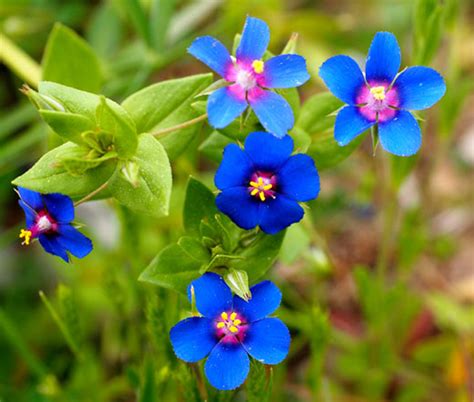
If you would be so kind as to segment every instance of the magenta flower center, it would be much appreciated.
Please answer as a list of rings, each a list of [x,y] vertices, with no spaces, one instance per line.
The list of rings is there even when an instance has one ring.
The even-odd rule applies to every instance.
[[[29,245],[31,240],[39,236],[40,234],[57,231],[57,223],[50,216],[46,211],[39,211],[36,216],[34,225],[26,230],[25,229],[21,229],[19,237],[23,240],[22,244]]]
[[[383,122],[392,119],[396,113],[396,109],[399,105],[399,99],[397,91],[386,82],[370,82],[368,86],[364,85],[360,90],[355,102],[360,106],[360,110],[363,116],[372,121],[378,121]]]
[[[258,86],[259,82],[260,75],[264,70],[264,62],[261,60],[255,60],[249,64],[247,62],[237,61],[235,63],[229,71],[225,79],[230,82],[235,82],[243,91],[247,91],[252,89]]]
[[[259,172],[255,172],[252,176],[249,185],[248,189],[251,195],[257,198],[262,202],[266,201],[268,197],[272,198],[276,198],[276,191],[275,193],[276,185],[276,176],[270,173]]]
[[[241,341],[247,327],[247,324],[243,318],[236,312],[222,312],[216,320],[216,333],[219,339],[229,343],[235,343]]]

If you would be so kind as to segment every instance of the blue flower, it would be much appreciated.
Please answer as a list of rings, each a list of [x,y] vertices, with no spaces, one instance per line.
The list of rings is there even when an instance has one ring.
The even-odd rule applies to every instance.
[[[74,218],[74,208],[72,200],[68,197],[59,193],[43,194],[34,191],[19,187],[18,192],[20,197],[19,204],[24,209],[26,220],[26,229],[21,230],[19,237],[24,239],[22,244],[29,245],[32,240],[37,238],[46,252],[61,257],[64,261],[69,262],[68,252],[77,257],[82,258],[89,254],[93,248],[91,240],[74,228],[71,223]]]
[[[415,154],[421,146],[421,130],[413,115],[406,110],[421,110],[431,107],[444,95],[446,88],[442,75],[430,68],[421,66],[410,67],[397,74],[400,67],[401,59],[400,49],[395,36],[388,32],[378,32],[373,39],[366,62],[365,77],[356,62],[348,56],[340,55],[330,58],[320,67],[319,75],[333,94],[348,105],[339,111],[335,124],[335,139],[343,147],[364,131],[377,124],[380,141],[383,148],[390,153],[401,156],[407,156]]]
[[[247,17],[239,46],[236,52],[236,58],[232,57],[222,43],[210,36],[196,38],[188,50],[188,52],[204,63],[227,81],[232,84],[217,90],[210,95],[207,106],[207,110],[210,124],[216,128],[225,128],[250,105],[266,130],[278,137],[282,137],[294,126],[294,117],[291,107],[282,96],[262,88],[288,88],[300,86],[309,79],[305,59],[299,55],[287,54],[276,56],[266,61],[262,60],[270,39],[269,29],[266,23],[259,19]]]
[[[297,203],[311,200],[316,198],[320,189],[318,173],[313,161],[309,156],[302,154],[291,155],[293,148],[293,140],[289,135],[279,139],[265,132],[255,132],[248,135],[243,150],[235,144],[228,145],[224,150],[223,159],[215,175],[215,185],[221,192],[216,199],[217,207],[243,229],[251,229],[258,226],[265,232],[269,234],[275,234],[292,224],[301,220],[304,214],[303,208]]]
[[[220,390],[231,390],[241,385],[245,380],[249,371],[249,355],[262,363],[273,365],[280,363],[287,356],[290,343],[290,335],[288,329],[282,321],[276,318],[267,317],[277,309],[281,301],[281,294],[277,287],[270,281],[261,282],[251,288],[252,298],[247,302],[237,296],[233,296],[230,289],[219,275],[212,273],[207,273],[191,283],[188,294],[191,301],[191,286],[194,292],[197,309],[202,316],[183,319],[170,330],[171,343],[178,358],[193,363],[208,357],[204,367],[205,373],[211,385]]]

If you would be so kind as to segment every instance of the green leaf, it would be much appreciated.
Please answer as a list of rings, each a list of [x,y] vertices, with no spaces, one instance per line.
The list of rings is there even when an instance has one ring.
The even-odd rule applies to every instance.
[[[260,231],[255,238],[248,244],[244,245],[242,250],[237,254],[244,259],[234,260],[231,265],[233,269],[247,271],[249,278],[249,282],[253,283],[265,274],[275,261],[277,257],[286,232],[282,231],[275,235],[268,235]]]
[[[198,240],[191,237],[181,237],[177,244],[169,245],[162,250],[142,273],[139,278],[140,281],[147,282],[167,288],[173,289],[185,294],[189,283],[200,276],[200,268],[209,261],[210,255],[207,250]]]
[[[112,133],[114,136],[114,141],[115,149],[118,155],[124,158],[129,158],[135,154],[138,144],[137,132],[133,121],[125,110],[118,104],[101,96],[100,99],[100,103],[96,111],[96,118],[98,126],[104,131]]]
[[[32,168],[22,175],[13,180],[14,185],[23,187],[43,193],[47,193],[58,192],[69,196],[72,198],[81,198],[95,190],[111,177],[116,167],[116,163],[113,159],[108,161],[95,168],[89,170],[84,174],[78,177],[71,174],[59,161],[64,158],[77,156],[81,149],[78,145],[68,142],[50,151],[40,158]]]
[[[110,181],[109,188],[114,197],[122,204],[134,211],[160,217],[168,214],[172,182],[171,169],[167,155],[162,145],[149,134],[141,134],[139,138],[137,153],[132,159],[137,165],[139,169],[138,186],[134,187],[132,183],[124,176],[123,172],[119,173]]]
[[[214,217],[218,212],[215,202],[214,194],[204,185],[200,182],[192,177],[189,178],[187,186],[183,214],[184,226],[187,233],[195,235],[200,235],[200,227],[203,220],[208,223],[214,222]]]
[[[333,115],[342,105],[342,102],[335,98],[330,92],[315,95],[306,101],[302,107],[299,117],[296,123],[294,131],[302,130],[310,136],[311,142],[307,152],[315,161],[316,165],[319,170],[327,169],[338,164],[347,158],[359,145],[363,141],[363,136],[358,137],[346,146],[342,147],[334,140],[333,128],[335,119]],[[304,135],[299,131],[299,136]]]
[[[90,119],[79,114],[70,113],[47,110],[40,110],[39,112],[44,121],[52,128],[54,132],[69,141],[74,142],[79,144],[84,143],[81,134],[86,131],[94,129],[95,125]]]
[[[138,133],[152,133],[157,130],[171,127],[185,122],[197,117],[198,113],[191,107],[196,95],[212,83],[212,74],[202,74],[160,82],[143,89],[127,98],[122,104],[123,108],[128,111],[136,125]],[[196,134],[198,125],[191,126],[172,132],[159,140],[163,144],[171,160],[175,158],[182,153]]]
[[[89,91],[96,92],[100,91],[103,78],[102,72],[99,60],[91,47],[79,36],[75,32],[59,23],[54,26],[48,40],[42,62],[42,79],[46,81],[54,81],[62,84]]]
[[[134,122],[125,109],[113,101],[101,96],[52,82],[42,81],[39,86],[40,95],[49,97],[64,107],[65,112],[45,111],[40,109],[40,114],[57,134],[76,143],[91,145],[84,137],[84,133],[99,135],[101,131],[111,133],[113,144],[118,155],[123,158],[128,158],[134,155],[138,144],[137,134]]]
[[[92,169],[97,167],[104,162],[113,159],[117,158],[117,154],[114,152],[109,152],[103,155],[99,155],[93,150],[88,149],[83,147],[77,149],[77,152],[74,152],[74,155],[69,155],[65,157],[61,157],[58,161],[58,164],[64,167],[71,175],[75,176],[79,176],[84,174],[87,170]]]

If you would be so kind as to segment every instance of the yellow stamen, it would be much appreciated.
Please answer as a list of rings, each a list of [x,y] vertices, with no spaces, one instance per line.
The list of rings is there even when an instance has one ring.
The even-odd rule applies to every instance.
[[[231,312],[230,319],[230,320],[234,321],[236,319],[237,315],[234,311],[232,314]]]
[[[216,327],[220,329],[225,327],[225,323],[224,322],[220,322],[216,325],[218,326]]]
[[[228,314],[226,312],[222,312],[221,315],[222,319],[227,320],[228,318]]]
[[[384,100],[385,98],[385,87],[383,86],[378,86],[376,87],[372,87],[370,90],[371,94],[373,95],[374,99],[379,100]]]
[[[256,188],[251,191],[251,195],[254,196],[260,191],[258,190],[260,189]]]
[[[229,329],[232,333],[236,333],[238,332],[238,328],[236,326],[232,325]]]
[[[252,67],[255,73],[259,74],[263,73],[264,69],[264,62],[261,60],[254,60],[252,64]]]
[[[272,184],[268,184],[263,186],[263,190],[267,191],[271,189],[272,188]]]
[[[259,196],[262,202],[266,200],[265,193],[262,191],[260,191]]]
[[[27,230],[21,229],[19,236],[20,240],[22,238],[24,238],[24,240],[22,243],[22,245],[29,245],[31,240],[32,232],[29,230]]]
[[[234,325],[237,326],[241,324],[241,320],[239,319],[235,319],[233,322]]]

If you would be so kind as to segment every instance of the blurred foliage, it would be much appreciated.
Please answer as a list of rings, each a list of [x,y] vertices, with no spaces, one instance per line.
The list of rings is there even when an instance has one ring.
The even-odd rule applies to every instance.
[[[474,377],[473,266],[471,253],[462,258],[472,247],[472,212],[465,214],[472,202],[472,161],[463,161],[457,146],[465,126],[473,127],[472,92],[474,87],[473,16],[472,3],[460,0],[375,1],[283,0],[101,0],[0,0],[0,121],[0,351],[0,400],[5,402],[104,401],[243,401],[316,401],[468,402],[473,399]],[[33,247],[24,250],[15,240],[24,219],[9,182],[63,140],[47,127],[19,89],[25,82],[37,90],[37,71],[34,64],[18,75],[5,55],[8,39],[41,65],[42,78],[84,90],[104,94],[127,109],[127,105],[140,103],[143,116],[154,115],[143,130],[159,129],[196,116],[202,105],[188,100],[211,83],[205,67],[185,55],[192,38],[204,34],[218,35],[229,48],[247,13],[265,19],[272,29],[271,49],[282,49],[294,31],[299,33],[297,51],[306,57],[312,80],[298,94],[303,102],[293,135],[298,148],[311,154],[322,172],[322,195],[310,204],[304,221],[288,229],[282,247],[276,268],[259,267],[281,287],[284,299],[279,315],[292,330],[292,345],[287,362],[271,369],[255,364],[245,387],[235,392],[216,392],[203,380],[202,365],[186,365],[174,357],[167,333],[177,320],[187,315],[187,302],[181,294],[136,280],[153,259],[149,270],[182,270],[164,255],[178,251],[182,242],[225,241],[203,235],[202,218],[210,212],[200,210],[199,197],[214,197],[207,188],[190,198],[189,174],[212,187],[212,176],[224,145],[243,136],[238,125],[213,133],[207,126],[194,138],[185,129],[165,139],[163,146],[171,155],[174,182],[168,217],[149,218],[129,210],[135,200],[124,200],[124,206],[104,202],[81,206],[77,214],[94,240],[95,250],[90,256],[69,266]],[[352,146],[338,149],[332,137],[333,112],[339,104],[325,92],[316,70],[331,55],[346,52],[362,62],[373,34],[380,29],[395,32],[402,48],[404,65],[427,64],[435,66],[446,78],[448,90],[440,105],[424,115],[424,143],[421,154],[413,158],[392,158],[383,163],[380,151],[373,159],[369,135]],[[171,113],[183,104],[169,105],[164,95],[176,82],[159,83],[131,95],[154,82],[192,75],[196,83],[180,87],[189,117]],[[381,239],[389,239],[385,255],[386,275],[375,274]],[[234,269],[254,275],[250,268],[236,260]],[[383,226],[376,217],[385,207],[389,214]],[[196,208],[182,218],[184,203],[192,203]],[[195,269],[211,263],[216,255],[201,260]],[[388,193],[382,194],[380,183],[388,182]],[[450,178],[437,173],[447,165]],[[284,94],[298,104],[296,92]],[[326,158],[338,150],[339,159]],[[272,261],[277,255],[266,247]],[[249,118],[247,129],[256,123]]]

